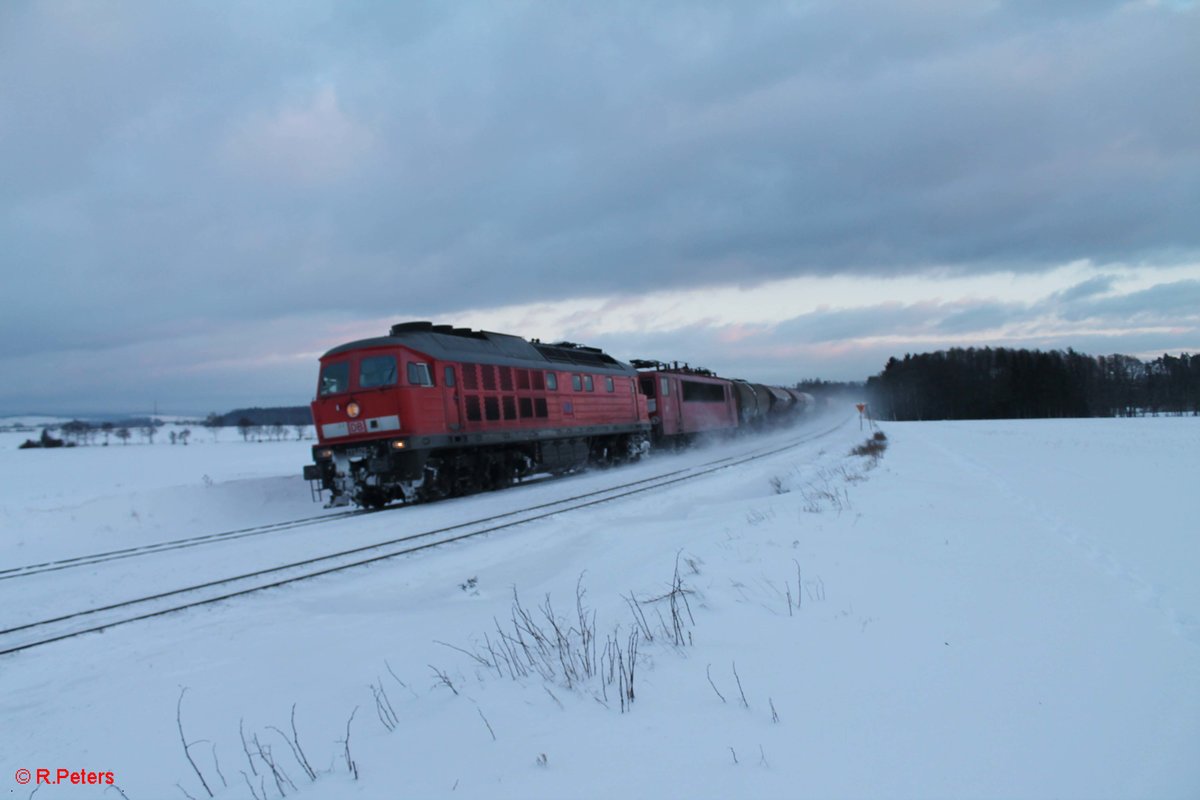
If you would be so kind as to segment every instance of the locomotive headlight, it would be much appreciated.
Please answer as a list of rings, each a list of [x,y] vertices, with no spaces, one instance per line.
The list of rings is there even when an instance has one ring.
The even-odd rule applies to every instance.
[[[321,449],[316,452],[316,458],[324,460],[325,459],[331,459],[333,456],[333,449]]]
[[[406,440],[401,439],[391,441],[391,448],[394,450],[402,450],[406,448]]]
[[[361,408],[357,402],[353,401],[347,404],[346,409],[347,415],[351,418],[357,418],[361,412]]]

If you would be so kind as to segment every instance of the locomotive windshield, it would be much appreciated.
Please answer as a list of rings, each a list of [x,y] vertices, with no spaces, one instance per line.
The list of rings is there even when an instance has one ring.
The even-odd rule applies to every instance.
[[[389,355],[363,358],[360,363],[359,386],[364,389],[392,385],[396,383],[397,377],[396,357]]]
[[[347,391],[349,387],[349,362],[344,361],[327,364],[322,368],[320,379],[319,390],[320,396],[326,396]]]

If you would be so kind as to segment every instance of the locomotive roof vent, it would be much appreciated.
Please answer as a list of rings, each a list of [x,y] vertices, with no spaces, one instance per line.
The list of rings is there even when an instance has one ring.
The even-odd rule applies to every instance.
[[[620,364],[615,360],[598,348],[583,346],[567,342],[562,342],[553,344],[534,343],[533,346],[548,360],[556,362],[584,365],[605,366]]]
[[[559,348],[569,349],[577,351],[595,353],[602,353],[602,350],[599,348],[582,345],[573,342],[562,341],[554,343],[548,346]]]
[[[424,332],[431,331],[434,327],[432,322],[426,321],[409,321],[411,322],[398,323],[393,325],[390,330],[390,335],[395,336],[407,332],[415,332],[419,331]]]
[[[430,333],[477,339],[487,339],[486,333],[480,331],[475,331],[468,328],[462,328],[444,324],[434,324],[428,321],[410,321],[395,324],[390,328],[389,336],[397,336],[407,333]]]

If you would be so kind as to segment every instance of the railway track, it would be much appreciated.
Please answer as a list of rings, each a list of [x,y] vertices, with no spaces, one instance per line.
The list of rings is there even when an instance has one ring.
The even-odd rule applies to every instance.
[[[351,517],[401,510],[407,506],[395,505],[380,509],[362,509],[309,517],[143,545],[8,568],[0,569],[0,581],[99,564],[212,544],[216,544],[322,524]],[[555,478],[544,477],[537,480],[538,485]],[[508,515],[501,514],[484,519],[497,519]],[[679,470],[665,475],[676,474]]]
[[[320,524],[372,512],[356,510],[310,517],[162,542],[9,568],[0,569],[0,581],[125,559],[279,532]]]
[[[424,531],[220,579],[65,614],[0,630],[0,655],[11,654],[106,629],[227,600],[457,542],[702,477],[718,471],[774,455],[825,436],[846,425],[846,419],[827,429],[740,455],[723,457],[712,461],[514,511]],[[316,524],[363,513],[362,511],[297,520],[278,525]],[[166,543],[184,546],[211,540],[211,536]],[[259,529],[242,529],[224,535],[245,534]],[[50,566],[75,560],[68,559],[39,566]]]

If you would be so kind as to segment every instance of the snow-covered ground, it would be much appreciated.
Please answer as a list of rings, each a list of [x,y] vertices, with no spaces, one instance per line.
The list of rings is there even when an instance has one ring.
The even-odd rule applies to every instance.
[[[0,787],[26,798],[36,787],[17,783],[17,769],[112,772],[116,786],[42,785],[35,797],[208,798],[179,741],[177,703],[192,759],[217,797],[385,798],[402,797],[1195,797],[1200,795],[1200,539],[1194,499],[1200,420],[1189,418],[885,424],[889,447],[878,461],[848,453],[868,436],[850,417],[814,420],[777,437],[792,449],[684,483],[497,532],[485,537],[0,658]],[[198,432],[187,447],[158,443],[17,452],[26,434],[0,434],[0,569],[323,513],[298,475],[312,442],[244,443],[230,430],[219,443]],[[554,500],[760,447],[762,442],[740,441],[496,493],[347,519],[243,540],[0,581],[0,627],[184,582]],[[535,627],[552,632],[542,606],[561,621],[567,664],[551,644],[535,671],[515,678],[514,590]],[[631,704],[622,712],[621,681],[603,654],[617,645],[628,669],[633,631],[639,630]],[[288,743],[293,705],[299,743],[317,778],[312,782]],[[579,644],[581,626],[596,634],[595,649]]]

